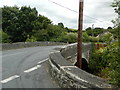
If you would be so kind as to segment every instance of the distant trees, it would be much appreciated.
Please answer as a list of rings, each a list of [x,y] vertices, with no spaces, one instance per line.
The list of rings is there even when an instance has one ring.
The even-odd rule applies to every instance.
[[[104,32],[104,29],[102,28],[96,28],[92,29],[89,27],[85,30],[86,32],[89,36],[95,36],[95,37],[100,34]]]
[[[53,25],[51,20],[44,16],[40,15],[36,9],[37,8],[32,8],[29,6],[30,7],[25,6],[19,7],[16,6],[12,7],[4,6],[2,9],[2,14],[3,18],[2,23],[2,31],[8,35],[10,37],[6,37],[9,39],[9,42],[27,42],[44,41],[55,41],[68,42],[73,43],[77,41],[77,30],[73,29],[70,29],[64,26],[65,25],[61,22],[57,24],[59,25]],[[101,29],[100,30],[96,29],[94,31],[93,29],[94,36],[97,36]],[[91,32],[92,31],[88,29],[90,28],[86,29],[86,34],[92,36]]]
[[[64,24],[62,23],[58,23],[58,27],[59,26],[62,28],[64,28]]]
[[[37,15],[37,11],[34,9],[29,8],[31,7],[26,7],[26,6],[19,8],[17,6],[13,7],[4,6],[4,8],[2,8],[3,20],[2,27],[3,31],[7,33],[9,36],[10,34],[10,38],[12,42],[18,42],[25,41],[27,37],[27,35],[30,35],[33,29],[33,21],[36,19]]]
[[[2,31],[8,35],[9,42],[26,42],[45,41],[55,41],[68,42],[72,43],[77,42],[77,30],[75,29],[70,29],[64,26],[65,25],[61,22],[57,24],[59,25],[53,25],[51,20],[44,16],[40,15],[36,9],[37,8],[32,8],[29,6],[30,7],[25,6],[19,7],[16,6],[12,7],[4,6],[2,9],[2,14],[3,18],[2,23]],[[96,42],[104,40],[102,39],[96,38],[99,34],[103,33],[108,30],[106,30],[102,28],[97,28],[91,29],[93,28],[89,27],[84,31],[83,32],[83,42]],[[114,31],[119,29],[116,29],[114,30],[110,27],[107,29],[112,33],[115,38],[117,38],[118,35],[115,34],[119,34],[118,33]]]
[[[6,38],[9,39],[9,42],[28,42],[45,41],[54,41],[69,42],[71,43],[76,42],[77,37],[75,36],[77,35],[73,33],[77,31],[75,30],[73,30],[63,26],[65,25],[61,22],[57,24],[59,25],[53,25],[51,20],[46,17],[39,14],[38,16],[38,10],[37,12],[36,8],[32,8],[29,6],[30,7],[25,6],[19,7],[15,6],[11,7],[7,6],[4,6],[2,9],[3,18],[2,27],[3,34],[5,33],[6,34],[2,36],[5,36],[5,38],[7,34],[8,37]],[[3,42],[6,43],[8,42]],[[67,40],[69,41],[66,41]]]
[[[112,29],[112,27],[108,27],[107,29]]]
[[[46,29],[39,30],[35,31],[36,32],[32,35],[37,38],[37,41],[54,41],[55,39],[55,42],[58,37],[59,39],[59,37],[64,35],[65,33],[65,29],[60,27],[61,26],[55,25],[48,25]]]
[[[114,8],[115,14],[116,12],[119,16],[114,20],[112,20],[113,24],[114,24],[114,28],[120,27],[120,20],[119,22],[120,14],[120,1],[118,0],[114,0],[114,1],[111,6]]]
[[[114,34],[115,37],[116,35],[116,39],[117,38],[119,42],[119,47],[120,45],[120,20],[119,22],[120,18],[120,1],[118,0],[114,0],[114,1],[111,6],[114,8],[116,14],[117,12],[118,16],[115,20],[112,20],[112,21],[114,25],[114,30],[112,31]]]

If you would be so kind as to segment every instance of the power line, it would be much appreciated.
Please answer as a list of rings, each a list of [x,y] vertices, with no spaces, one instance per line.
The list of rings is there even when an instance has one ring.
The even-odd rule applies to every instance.
[[[69,10],[73,12],[78,13],[78,12],[74,10],[64,6],[60,4],[50,0],[47,0],[59,6]],[[103,22],[109,24],[111,23],[108,23],[105,21],[100,20],[90,16],[86,15],[83,16],[85,16],[92,19],[96,20],[100,22]]]
[[[59,6],[67,9],[76,13],[78,13],[78,12],[69,8],[62,5],[50,0],[47,0]]]

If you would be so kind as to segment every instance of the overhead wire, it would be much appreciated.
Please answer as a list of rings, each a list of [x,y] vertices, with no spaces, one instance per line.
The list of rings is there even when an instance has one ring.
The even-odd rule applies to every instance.
[[[67,7],[55,2],[51,0],[47,0],[59,6],[69,10],[75,12],[76,13],[80,13],[76,11]],[[90,16],[86,15],[83,16],[85,16],[92,19],[96,20],[100,22],[105,22],[103,23],[111,24],[105,21],[101,20],[100,20]]]

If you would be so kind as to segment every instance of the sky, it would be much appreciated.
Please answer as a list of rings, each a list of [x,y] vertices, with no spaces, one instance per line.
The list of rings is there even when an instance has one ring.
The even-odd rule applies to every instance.
[[[74,29],[78,29],[78,25],[79,5],[79,0],[0,0],[0,7],[3,7],[4,5],[8,6],[12,6],[17,5],[18,7],[25,6],[30,6],[32,8],[36,7],[35,8],[37,9],[38,13],[49,18],[52,22],[53,24],[57,24],[62,22],[64,25],[66,27]],[[112,20],[116,18],[117,18],[117,14],[115,14],[114,10],[110,5],[112,4],[113,0],[84,0],[84,13],[83,17],[84,17],[83,25],[83,29],[85,29],[89,27],[92,27],[93,24],[95,29],[97,27],[106,28],[110,26],[112,27],[113,25],[111,21]],[[70,9],[68,9],[64,8],[66,7]],[[58,4],[60,4],[60,5],[57,5]],[[54,3],[52,2],[56,2]],[[65,6],[63,7],[61,6]]]

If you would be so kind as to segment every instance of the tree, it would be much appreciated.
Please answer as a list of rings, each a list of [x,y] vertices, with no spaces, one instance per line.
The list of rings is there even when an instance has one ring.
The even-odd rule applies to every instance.
[[[9,35],[1,30],[0,31],[0,43],[9,43],[10,42],[9,37]]]
[[[85,29],[87,30],[91,30],[93,28],[89,27],[87,28]]]
[[[104,29],[102,28],[97,28],[91,29],[89,26],[85,31],[89,36],[93,36],[92,35],[96,37],[98,35],[102,33],[103,33]]]
[[[91,27],[89,27],[84,31],[90,36],[92,36],[92,31]]]
[[[64,28],[64,24],[62,23],[58,23],[58,27],[59,26],[62,28]]]
[[[47,28],[47,30],[48,34],[51,39],[56,38],[57,38],[63,34],[65,33],[65,29],[60,27],[57,25],[49,25]]]
[[[90,41],[89,38],[88,34],[85,32],[83,32],[83,42],[89,42]]]
[[[33,24],[36,19],[37,19],[38,13],[36,9],[37,8],[32,8],[24,6],[22,8],[21,6],[19,17],[19,22],[21,26],[20,25],[20,29],[22,33],[21,35],[25,38],[24,39],[23,41],[26,40],[28,34],[30,37],[32,34],[32,30],[34,29],[34,25]]]
[[[69,43],[73,43],[77,42],[77,33],[69,33],[65,34],[61,36],[57,39],[57,41],[62,42]]]
[[[45,17],[41,15],[38,16],[38,12],[37,12],[36,8],[32,8],[29,6],[30,7],[24,6],[23,6],[20,8],[16,6],[12,7],[5,6],[2,8],[3,20],[2,24],[3,30],[3,31],[9,35],[10,36],[10,40],[13,42],[22,42],[27,41],[25,40],[29,37],[27,36],[31,37],[34,33],[34,32],[39,30],[46,29],[48,25],[50,25],[52,23],[51,20],[46,17]]]
[[[3,20],[2,24],[3,28],[3,31],[9,35],[9,40],[10,38],[11,42],[18,42],[33,41],[31,42],[36,41],[49,41],[57,38],[65,34],[66,31],[67,33],[67,29],[65,29],[63,23],[58,23],[58,25],[53,25],[51,20],[46,17],[39,14],[39,16],[37,11],[36,8],[32,8],[29,6],[30,7],[24,6],[20,7],[20,8],[16,6],[11,7],[5,6],[2,8],[3,12]]]
[[[112,41],[113,37],[114,36],[110,33],[106,33],[108,34],[104,34],[100,37],[100,41],[104,42],[108,44]]]
[[[2,28],[2,8],[0,8],[0,31]]]
[[[2,27],[3,31],[9,35],[10,35],[10,39],[14,41],[16,39],[16,35],[17,37],[20,33],[19,34],[19,29],[16,27],[19,27],[18,19],[19,15],[19,8],[17,7],[10,7],[4,6],[4,8],[2,8],[2,18],[3,16],[2,23]]]
[[[33,22],[34,28],[34,30],[46,29],[48,25],[49,25],[53,22],[51,20],[44,16],[40,15],[39,15],[35,21]]]
[[[120,26],[120,20],[119,22],[120,14],[120,1],[118,0],[114,0],[114,1],[111,6],[114,8],[116,14],[117,12],[118,14],[118,19],[117,17],[114,21],[113,19],[112,21],[114,25],[114,28],[116,28]]]
[[[112,2],[112,7],[113,7],[116,13],[118,13],[118,17],[115,21],[114,19],[114,22],[113,22],[115,26],[114,25],[115,31],[116,32],[117,32],[116,36],[117,35],[118,42],[118,46],[119,46],[118,50],[120,53],[120,1],[118,0],[114,0],[113,4]],[[118,55],[119,57],[120,55],[120,54]]]
[[[120,14],[120,6],[119,8],[120,4],[120,1],[118,0],[114,0],[114,1],[111,6],[114,7],[115,12],[119,14]]]
[[[48,34],[47,30],[43,29],[41,30],[39,30],[35,32],[33,36],[35,37],[37,41],[49,41],[50,39],[49,35]]]
[[[112,27],[108,27],[107,29],[112,29]]]

